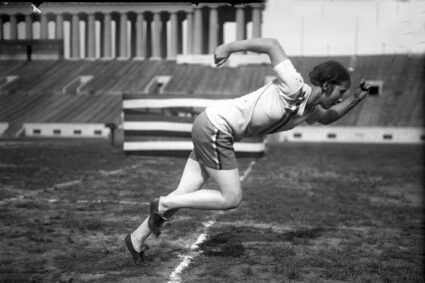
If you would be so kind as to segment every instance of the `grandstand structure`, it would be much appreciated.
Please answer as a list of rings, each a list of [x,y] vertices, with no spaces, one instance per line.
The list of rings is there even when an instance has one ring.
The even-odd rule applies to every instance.
[[[247,35],[247,28],[249,24],[252,37],[261,37],[261,14],[265,4],[259,3],[232,6],[215,3],[194,5],[187,3],[172,2],[168,3],[106,2],[44,2],[42,6],[43,14],[34,14],[28,2],[3,4],[0,16],[0,26],[7,26],[7,39],[13,43],[9,45],[2,44],[2,50],[0,54],[3,58],[22,58],[26,57],[27,50],[26,46],[40,44],[40,40],[52,40],[50,49],[46,46],[32,51],[34,57],[50,58],[57,59],[57,54],[68,53],[68,59],[94,59],[98,58],[109,59],[113,58],[124,59],[132,58],[143,59],[175,59],[178,54],[205,54],[212,53],[215,47],[223,40],[225,23],[230,21],[237,23],[236,39],[245,39]],[[53,46],[54,41],[64,41],[64,46]],[[0,29],[0,40],[6,37],[2,27]],[[22,40],[21,45],[25,48],[16,48],[19,44],[18,39]],[[62,47],[66,50],[55,50]],[[31,42],[35,37],[37,41]]]
[[[190,123],[203,108],[220,99],[228,99],[248,93],[262,86],[274,76],[267,57],[250,54],[235,54],[224,67],[218,69],[213,66],[211,53],[216,45],[222,43],[226,35],[225,22],[234,22],[236,27],[234,38],[239,39],[262,36],[262,14],[267,3],[259,3],[231,7],[217,4],[157,3],[70,3],[46,3],[41,6],[42,15],[34,15],[28,3],[10,4],[0,9],[0,138],[53,137],[93,137],[106,138],[112,134],[122,142],[119,133],[125,133],[124,150],[129,151],[158,154],[162,152],[177,154],[188,151],[187,143],[190,139]],[[423,54],[392,54],[388,55],[348,55],[332,57],[351,69],[353,83],[365,78],[372,80],[373,90],[369,98],[329,128],[319,125],[305,126],[269,137],[269,141],[288,141],[420,143],[425,140],[423,129],[423,92],[425,85],[425,58]],[[318,63],[329,59],[322,56],[291,56],[293,63],[307,81],[309,69]],[[243,154],[260,156],[265,149],[262,139],[247,140],[238,150]],[[184,147],[176,146],[183,141]]]

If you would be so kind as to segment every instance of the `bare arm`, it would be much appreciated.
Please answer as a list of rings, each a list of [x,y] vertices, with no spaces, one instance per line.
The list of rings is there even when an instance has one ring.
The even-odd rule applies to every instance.
[[[357,105],[361,101],[367,96],[370,86],[365,80],[361,80],[360,87],[355,90],[353,94],[346,99],[327,110],[321,109],[321,114],[317,121],[325,125],[329,124],[338,120],[346,114]]]
[[[218,46],[216,47],[214,56],[215,62],[217,66],[222,66],[232,53],[236,52],[245,51],[249,51],[268,54],[270,58],[272,66],[276,65],[282,61],[288,58],[285,52],[282,47],[276,39],[266,38],[255,38],[251,39],[232,42]]]

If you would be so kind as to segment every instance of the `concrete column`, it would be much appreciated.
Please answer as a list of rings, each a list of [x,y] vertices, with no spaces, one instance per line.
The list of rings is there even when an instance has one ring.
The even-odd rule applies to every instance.
[[[161,30],[162,26],[159,12],[155,12],[153,18],[152,37],[152,59],[160,59],[161,57]]]
[[[33,25],[32,15],[25,15],[25,39],[29,39],[29,40],[33,39],[33,30],[32,23]]]
[[[47,15],[45,14],[41,14],[40,19],[40,38],[43,39],[48,39],[48,26]]]
[[[236,40],[242,40],[246,39],[246,29],[245,16],[245,12],[243,7],[237,7],[236,10]]]
[[[192,12],[188,12],[186,17],[187,27],[187,54],[193,54],[193,14]]]
[[[15,15],[10,15],[10,39],[12,39],[13,40],[18,38],[17,35],[17,19]]]
[[[3,40],[4,39],[3,28],[3,19],[1,14],[0,17],[0,40]]]
[[[88,34],[87,38],[88,58],[94,58],[96,57],[95,52],[95,15],[93,14],[89,14],[88,17]]]
[[[136,31],[136,57],[142,59],[146,58],[146,35],[143,28],[144,19],[144,15],[143,13],[139,13],[137,14]]]
[[[71,58],[80,58],[80,41],[79,22],[79,18],[78,14],[73,14],[72,17],[72,25],[71,30],[72,28],[71,39]]]
[[[177,14],[176,12],[172,12],[170,15],[170,40],[169,44],[170,44],[169,52],[170,52],[167,57],[171,59],[175,59],[177,55],[178,32],[178,23]]]
[[[3,40],[4,36],[3,31],[3,22],[2,15],[0,15],[0,40]]]
[[[120,44],[119,57],[124,58],[128,58],[127,51],[128,42],[127,41],[127,14],[125,13],[121,13],[120,16]]]
[[[261,33],[261,20],[262,12],[261,7],[258,7],[254,6],[252,10],[252,24],[253,22],[252,36],[253,38],[257,38],[262,36]]]
[[[203,21],[202,16],[202,11],[200,8],[196,7],[195,9],[194,7],[194,37],[193,54],[202,54],[202,34],[203,28],[202,30],[203,24],[202,26]]]
[[[63,39],[63,15],[61,14],[57,14],[56,17],[56,39]]]
[[[210,54],[213,54],[216,46],[218,45],[218,33],[219,29],[218,22],[218,13],[217,8],[211,6],[210,11],[209,30],[209,49],[208,49]]]
[[[108,13],[104,15],[103,28],[103,57],[107,58],[111,58],[111,15]]]

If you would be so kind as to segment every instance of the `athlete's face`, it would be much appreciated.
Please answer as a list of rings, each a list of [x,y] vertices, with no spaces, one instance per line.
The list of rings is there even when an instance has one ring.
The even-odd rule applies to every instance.
[[[322,88],[323,93],[322,98],[320,102],[320,104],[324,109],[328,109],[339,102],[343,97],[344,93],[346,92],[349,87],[349,83],[350,82],[346,81],[340,84],[325,83]]]

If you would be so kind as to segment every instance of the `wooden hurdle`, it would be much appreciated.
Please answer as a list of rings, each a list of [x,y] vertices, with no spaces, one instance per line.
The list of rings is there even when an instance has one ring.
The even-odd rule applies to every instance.
[[[203,111],[208,106],[213,105],[223,100],[223,96],[205,96],[201,98],[187,96],[159,95],[123,94],[123,124],[124,136],[123,149],[126,154],[169,156],[188,156],[193,147],[191,139],[191,131],[192,125],[197,115]],[[234,144],[235,152],[237,157],[260,157],[264,155],[266,149],[264,138],[247,138]]]

